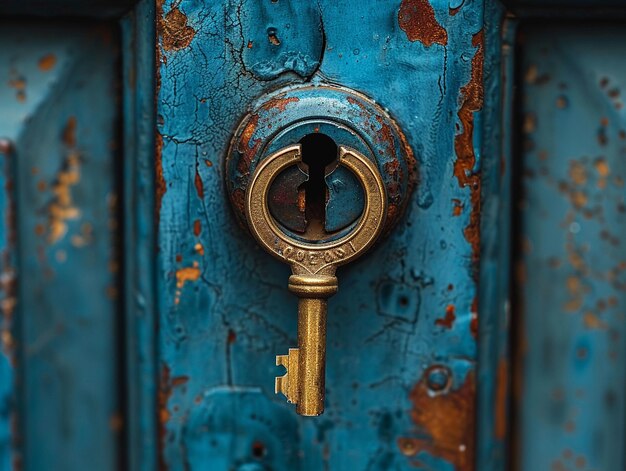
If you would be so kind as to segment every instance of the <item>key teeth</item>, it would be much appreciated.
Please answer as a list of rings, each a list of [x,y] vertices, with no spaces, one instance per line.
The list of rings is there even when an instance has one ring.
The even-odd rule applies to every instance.
[[[289,349],[289,355],[276,355],[276,365],[286,367],[286,372],[284,375],[275,377],[275,392],[276,394],[280,393],[284,395],[289,403],[296,404],[298,396],[297,382],[298,362],[298,349]]]
[[[276,358],[276,366],[283,366],[288,369],[288,363],[289,355],[277,355]],[[287,375],[285,373],[285,375],[283,377]]]

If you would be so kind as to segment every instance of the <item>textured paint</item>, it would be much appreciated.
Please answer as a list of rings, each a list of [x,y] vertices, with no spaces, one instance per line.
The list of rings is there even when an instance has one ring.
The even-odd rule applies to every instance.
[[[507,466],[509,401],[507,395],[509,388],[509,313],[510,257],[511,251],[510,232],[512,161],[511,148],[513,128],[511,116],[512,110],[513,69],[512,54],[515,36],[509,20],[504,21],[505,11],[498,2],[488,1],[485,10],[484,47],[485,54],[484,71],[484,105],[482,133],[483,137],[481,195],[481,223],[479,303],[481,316],[478,328],[479,346],[478,372],[476,379],[478,394],[476,426],[476,466],[478,470],[503,470]]]
[[[16,371],[17,367],[16,322],[15,316],[16,306],[16,256],[14,162],[13,146],[10,140],[0,138],[0,222],[0,290],[0,471],[8,471],[19,468],[19,453],[17,449],[16,432]]]
[[[407,37],[410,41],[419,41],[426,46],[430,46],[435,43],[443,46],[447,45],[448,40],[448,36],[446,31],[437,20],[435,16],[435,11],[428,0],[403,0],[400,7],[398,15],[398,22],[402,30],[406,33]]]
[[[521,173],[523,180],[518,202],[519,257],[517,314],[520,318],[518,402],[519,429],[517,462],[520,470],[557,469],[621,470],[626,468],[626,395],[623,388],[626,383],[626,253],[622,239],[626,231],[626,163],[626,123],[621,92],[626,85],[626,67],[622,59],[626,37],[622,27],[588,22],[574,26],[529,27],[524,29],[522,113],[528,125],[524,126]]]
[[[485,57],[482,2],[466,2],[451,11],[449,1],[380,3],[375,1],[263,2],[232,0],[202,3],[184,0],[162,2],[159,22],[157,119],[159,139],[156,167],[159,203],[158,276],[159,310],[158,359],[161,376],[161,468],[170,470],[199,469],[405,469],[412,466],[441,470],[474,469],[475,435],[477,297],[482,129],[482,62]],[[225,195],[223,164],[233,130],[261,94],[300,83],[337,83],[360,91],[385,107],[404,131],[417,161],[419,180],[404,217],[383,243],[360,261],[339,271],[340,291],[329,304],[327,414],[314,420],[301,418],[273,390],[273,378],[281,373],[274,365],[274,355],[295,342],[296,301],[286,288],[289,269],[268,257],[238,225]],[[171,49],[163,20],[176,9],[195,33],[186,48]],[[245,174],[262,140],[255,135],[260,120],[251,119],[242,133],[240,173]],[[436,364],[448,371],[445,389],[424,379],[425,370]],[[408,32],[412,4],[429,20],[417,22],[419,41]],[[197,267],[198,280],[181,282],[180,272]],[[293,104],[278,100],[272,113],[289,112]],[[438,325],[449,306],[454,306],[454,322]],[[257,436],[280,448],[281,453],[265,452]],[[359,28],[345,28],[346,17],[358,22]],[[173,385],[172,378],[186,377],[184,384]],[[243,406],[249,396],[255,407]],[[197,192],[197,174],[203,191]]]
[[[24,458],[20,469],[109,470],[119,468],[119,436],[122,418],[118,356],[121,344],[119,336],[119,275],[117,188],[115,182],[118,161],[116,88],[118,83],[117,48],[110,27],[97,24],[35,23],[13,21],[2,25],[0,36],[0,51],[0,134],[14,142],[17,218],[18,282],[14,355],[19,366],[18,404],[10,409],[16,417],[14,428],[19,433],[15,438]],[[0,456],[1,469],[6,470],[6,434],[2,433]],[[0,427],[5,431],[7,404],[3,402]],[[12,78],[20,82],[21,96],[7,82]]]
[[[124,422],[125,466],[116,467],[133,471],[152,471],[157,469],[156,382],[157,377],[155,344],[156,302],[155,282],[155,187],[157,183],[155,172],[155,133],[154,80],[155,6],[153,0],[140,0],[136,6],[121,22],[123,80],[122,85],[124,124],[124,224],[125,318],[124,331],[126,336],[125,353],[125,400],[127,413]]]

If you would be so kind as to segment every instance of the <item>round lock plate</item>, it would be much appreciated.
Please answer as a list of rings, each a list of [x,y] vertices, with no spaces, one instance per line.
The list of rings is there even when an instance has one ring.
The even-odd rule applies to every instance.
[[[305,142],[319,136],[329,138],[338,146],[345,146],[356,150],[375,163],[381,175],[387,194],[387,215],[383,230],[383,236],[397,223],[406,207],[417,178],[416,162],[408,142],[399,127],[387,112],[370,99],[355,91],[341,87],[326,85],[305,85],[278,90],[262,97],[254,104],[253,109],[241,122],[235,133],[226,158],[226,182],[228,193],[238,219],[243,226],[247,226],[244,207],[245,195],[255,168],[268,156],[285,147]],[[344,167],[331,164],[325,168],[324,178],[326,185],[325,228],[332,240],[333,234],[338,237],[356,223],[363,211],[363,191],[354,175]],[[275,180],[271,189],[269,205],[273,217],[283,230],[296,238],[300,238],[306,223],[304,212],[302,185],[308,180],[307,167],[296,165],[287,169]]]

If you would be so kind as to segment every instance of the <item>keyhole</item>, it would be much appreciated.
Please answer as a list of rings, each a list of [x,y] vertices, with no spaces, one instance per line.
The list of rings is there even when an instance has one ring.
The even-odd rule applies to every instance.
[[[305,216],[307,224],[304,236],[311,239],[319,239],[326,234],[325,227],[325,219],[328,194],[325,178],[328,173],[329,165],[337,160],[338,149],[334,140],[323,134],[314,133],[306,136],[299,141],[302,147],[302,160],[307,167],[308,181],[303,184],[299,191],[304,191],[305,199]]]

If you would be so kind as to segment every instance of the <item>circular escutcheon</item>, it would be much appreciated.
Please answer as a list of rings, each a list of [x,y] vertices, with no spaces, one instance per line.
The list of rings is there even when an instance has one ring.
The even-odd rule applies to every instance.
[[[406,207],[417,178],[416,160],[406,138],[391,116],[375,102],[358,92],[342,87],[320,84],[308,84],[279,90],[263,96],[253,104],[252,111],[243,118],[235,133],[226,158],[225,171],[227,190],[237,217],[241,224],[246,228],[245,195],[256,167],[267,157],[282,148],[300,143],[306,138],[321,133],[333,140],[338,147],[345,146],[355,149],[376,164],[387,192],[387,216],[382,232],[384,236],[398,222]],[[354,224],[363,212],[362,189],[357,179],[340,166],[329,166],[325,178],[327,186],[326,218],[327,230],[331,233]],[[286,232],[297,238],[298,211],[303,211],[299,194],[300,185],[307,180],[306,169],[297,166],[287,171],[273,184],[281,189],[272,193],[279,195],[282,205],[271,213]]]

